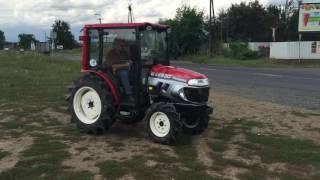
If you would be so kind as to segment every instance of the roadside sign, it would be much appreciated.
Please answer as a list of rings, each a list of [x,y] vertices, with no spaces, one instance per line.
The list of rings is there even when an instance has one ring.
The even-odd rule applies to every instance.
[[[305,3],[299,5],[299,32],[319,32],[320,30],[320,3]]]

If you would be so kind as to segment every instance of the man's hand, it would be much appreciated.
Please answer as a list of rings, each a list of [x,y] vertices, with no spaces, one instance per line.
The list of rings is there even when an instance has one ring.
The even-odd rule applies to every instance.
[[[112,65],[112,69],[114,74],[116,73],[116,71],[124,69],[129,69],[130,65],[129,63],[124,63],[126,64],[116,64]]]

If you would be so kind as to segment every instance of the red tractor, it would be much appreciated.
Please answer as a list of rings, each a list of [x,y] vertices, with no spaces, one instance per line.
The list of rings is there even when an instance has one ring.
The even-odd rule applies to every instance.
[[[201,134],[208,126],[209,116],[214,110],[207,105],[209,94],[209,82],[206,76],[190,70],[169,66],[170,64],[168,53],[168,34],[170,30],[169,26],[157,24],[145,23],[129,23],[127,24],[117,23],[115,24],[102,24],[86,25],[83,29],[83,36],[80,37],[83,42],[82,63],[82,72],[86,73],[69,88],[69,109],[72,117],[72,121],[76,123],[77,127],[82,130],[89,133],[100,134],[108,130],[117,119],[127,123],[134,123],[144,119],[147,123],[147,128],[151,139],[158,143],[167,144],[171,144],[176,138],[181,131],[191,135]]]

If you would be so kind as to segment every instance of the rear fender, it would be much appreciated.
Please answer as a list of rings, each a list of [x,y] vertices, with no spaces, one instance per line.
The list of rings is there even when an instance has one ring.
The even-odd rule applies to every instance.
[[[108,87],[110,88],[112,95],[115,101],[115,105],[118,106],[119,106],[120,102],[120,99],[119,94],[115,85],[109,76],[104,73],[100,71],[84,70],[81,72],[87,73],[91,73],[96,75],[103,79]]]

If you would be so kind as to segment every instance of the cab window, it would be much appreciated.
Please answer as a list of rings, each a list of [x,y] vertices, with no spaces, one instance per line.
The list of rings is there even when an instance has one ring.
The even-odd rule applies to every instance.
[[[99,59],[99,33],[97,29],[91,29],[93,30],[89,30],[89,66],[92,67],[96,67],[98,65]]]

